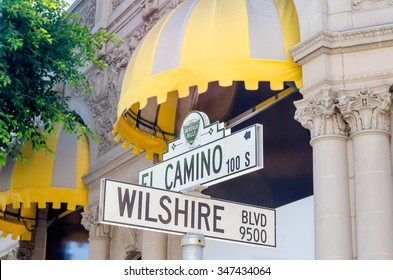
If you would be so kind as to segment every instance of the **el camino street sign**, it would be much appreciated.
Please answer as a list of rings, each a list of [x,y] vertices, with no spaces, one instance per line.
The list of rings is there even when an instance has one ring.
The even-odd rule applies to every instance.
[[[276,228],[275,211],[270,209],[197,196],[193,196],[165,190],[103,179],[101,185],[99,216],[99,221],[103,223],[179,234],[192,233],[201,234],[211,238],[257,245],[275,247],[276,243],[275,232]]]
[[[180,192],[181,191],[188,190],[200,185],[207,186],[263,168],[263,149],[262,140],[263,134],[262,125],[256,124],[231,134],[229,130],[224,129],[223,124],[218,122],[210,124],[207,116],[203,113],[194,111],[188,115],[182,125],[180,138],[168,143],[168,152],[164,153],[163,158],[163,162],[156,164],[139,172],[139,184],[152,187]]]

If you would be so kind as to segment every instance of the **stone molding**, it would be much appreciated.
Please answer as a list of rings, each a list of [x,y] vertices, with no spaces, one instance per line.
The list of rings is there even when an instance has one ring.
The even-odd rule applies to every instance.
[[[363,9],[371,9],[376,6],[380,9],[381,5],[387,5],[385,4],[392,5],[393,5],[393,0],[352,0],[352,8],[354,11],[358,11]],[[364,5],[365,4],[367,5]]]
[[[117,153],[115,153],[112,159],[104,161],[104,163],[99,165],[95,169],[91,171],[87,174],[83,176],[83,181],[86,186],[92,185],[97,181],[101,180],[103,178],[108,174],[116,170],[122,169],[124,167],[130,167],[130,162],[134,160],[140,156],[132,154],[131,149],[125,149],[119,146],[111,151],[120,151]]]
[[[80,99],[86,104],[92,114],[95,124],[94,128],[100,137],[100,140],[98,144],[98,156],[101,156],[118,145],[113,139],[112,130],[113,130],[113,126],[117,119],[117,104],[119,100],[122,80],[131,55],[131,50],[124,44],[120,44],[104,57],[105,62],[109,66],[103,69],[96,67],[94,67],[86,74],[94,90],[93,94],[86,94],[81,87],[77,87],[69,88],[70,94],[73,98]]]
[[[392,101],[390,92],[386,91],[380,93],[376,93],[367,88],[362,88],[353,95],[349,95],[341,94],[338,99],[338,107],[342,114],[344,119],[349,125],[351,130],[351,134],[361,131],[370,130],[381,130],[390,133],[390,109]]]
[[[168,4],[161,8],[159,6],[157,0],[144,0],[141,4],[141,8],[140,12],[142,13],[142,17],[144,21],[136,27],[136,29],[131,32],[125,39],[125,44],[127,44],[131,51],[131,52],[135,52],[134,51],[144,37],[157,22],[160,19],[169,12],[176,8],[178,6],[186,0],[171,0]]]
[[[320,95],[294,102],[297,109],[295,113],[295,119],[311,132],[311,139],[323,136],[343,136],[352,135],[361,131],[381,131],[386,133],[390,133],[390,116],[392,100],[392,90],[387,90],[385,85],[380,91],[374,91],[368,88],[363,88],[353,92],[348,92],[332,93],[329,87],[322,88]]]
[[[354,52],[393,46],[393,25],[385,25],[378,27],[359,29],[349,31],[333,33],[322,31],[307,39],[291,48],[290,52],[295,61],[303,65],[308,62],[323,54],[328,54],[330,55]]]
[[[347,134],[347,127],[341,115],[338,111],[336,101],[333,97],[329,87],[322,89],[322,94],[318,97],[311,98],[295,102],[295,105],[297,109],[295,115],[295,119],[302,124],[302,126],[310,131],[312,139],[321,136],[335,135],[346,136]]]
[[[112,0],[112,11],[116,9],[117,7],[121,5],[124,0]]]
[[[391,71],[376,72],[357,75],[351,75],[341,76],[334,78],[329,78],[325,76],[308,84],[303,86],[301,90],[302,94],[305,95],[318,89],[319,88],[328,86],[334,88],[332,87],[338,88],[345,84],[347,89],[345,90],[348,92],[354,92],[358,90],[358,88],[348,89],[348,85],[353,84],[361,84],[370,83],[370,81],[375,84],[380,84],[375,88],[378,90],[387,86],[383,85],[381,87],[381,81],[386,85],[393,83],[393,70]]]
[[[82,23],[90,27],[91,28],[95,25],[96,9],[97,3],[96,1],[98,0],[89,0],[84,3],[84,5],[78,10],[80,17],[81,23]]]
[[[145,21],[147,19],[154,13],[159,9],[159,1],[157,0],[143,0],[142,5],[142,17]]]
[[[82,219],[81,223],[85,228],[85,229],[89,231],[89,239],[92,238],[105,238],[109,239],[110,237],[110,233],[111,229],[109,225],[99,223],[98,220],[98,210],[99,212],[98,206],[93,207],[87,211],[82,213]]]

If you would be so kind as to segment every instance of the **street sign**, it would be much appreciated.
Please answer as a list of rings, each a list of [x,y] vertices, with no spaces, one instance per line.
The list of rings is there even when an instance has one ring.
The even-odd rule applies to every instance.
[[[204,235],[209,238],[273,247],[276,247],[276,229],[275,210],[215,199],[190,195],[111,180],[103,179],[101,185],[99,216],[99,221],[103,223],[164,232],[170,232],[176,234],[194,233]]]
[[[199,185],[208,186],[263,168],[263,147],[262,142],[263,132],[262,125],[256,124],[231,134],[230,129],[224,129],[223,124],[218,122],[210,124],[207,116],[201,112],[192,112],[186,118],[182,126],[180,138],[168,143],[168,152],[164,153],[163,158],[163,162],[156,164],[139,172],[139,184],[178,192],[192,189]]]

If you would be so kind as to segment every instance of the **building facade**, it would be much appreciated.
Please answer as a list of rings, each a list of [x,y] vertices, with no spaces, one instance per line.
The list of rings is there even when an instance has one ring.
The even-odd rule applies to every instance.
[[[211,121],[222,121],[228,126],[240,119],[246,119],[244,123],[264,122],[266,140],[265,173],[250,175],[207,190],[207,194],[241,202],[276,208],[307,197],[313,197],[313,231],[312,250],[316,259],[393,259],[393,210],[392,143],[391,139],[393,76],[393,0],[296,0],[290,1],[268,0],[264,1],[250,0],[245,2],[250,19],[254,10],[263,13],[271,10],[282,16],[280,23],[272,21],[255,21],[273,32],[268,36],[250,42],[249,46],[270,45],[269,53],[283,47],[274,41],[283,37],[284,60],[299,66],[300,80],[296,74],[282,78],[281,86],[276,87],[277,77],[269,77],[275,66],[268,64],[267,76],[255,81],[249,75],[239,78],[240,83],[227,82],[224,74],[207,85],[192,83],[188,86],[208,87],[206,94],[199,94],[198,90],[186,88],[187,93],[182,95],[183,88],[179,88],[174,110],[169,107],[171,95],[165,92],[163,101],[160,94],[151,93],[146,97],[133,97],[138,102],[148,104],[136,109],[139,118],[167,128],[168,140],[178,137],[180,126],[185,116],[192,110],[206,111]],[[178,67],[171,59],[176,46],[170,45],[172,52],[167,51],[168,45],[176,39],[169,26],[182,22],[186,27],[192,23],[182,20],[198,7],[207,14],[210,2],[218,10],[229,4],[224,1],[142,0],[76,0],[68,10],[80,13],[83,22],[91,27],[92,33],[102,28],[118,35],[124,41],[116,45],[107,43],[99,53],[109,66],[102,69],[93,66],[85,70],[94,88],[93,95],[86,95],[76,88],[64,87],[63,91],[71,97],[71,106],[100,136],[99,142],[90,142],[90,171],[82,177],[88,192],[88,200],[80,222],[88,232],[89,259],[182,259],[181,236],[98,223],[101,178],[108,178],[138,184],[138,172],[160,160],[159,152],[150,144],[148,135],[139,144],[134,133],[129,139],[119,126],[123,111],[118,106],[123,106],[134,73],[147,64],[157,65],[145,59],[150,40],[154,42],[154,52],[170,58],[155,67],[169,71]],[[223,53],[241,44],[244,37],[228,34],[226,44],[220,49]],[[243,105],[245,91],[252,91],[249,104]],[[156,136],[156,128],[142,128],[145,134]],[[288,1],[294,7],[295,15],[288,15]],[[212,42],[201,41],[197,50],[201,50]],[[274,33],[274,25],[280,26],[281,37]],[[159,110],[167,110],[160,124]],[[160,45],[157,41],[165,36],[171,38]],[[196,25],[208,26],[203,17]],[[248,33],[252,39],[252,24],[249,20]],[[203,56],[194,49],[191,58]],[[296,18],[297,26],[290,25],[290,18]],[[208,36],[220,38],[220,34],[214,32]],[[129,103],[127,108],[131,113],[134,103]],[[284,253],[274,258],[288,259]],[[223,98],[213,96],[215,92],[222,93]],[[256,95],[266,93],[266,97],[262,99]],[[190,38],[204,35],[191,33]],[[126,124],[137,126],[132,120]],[[233,193],[227,189],[233,185]],[[268,85],[257,82],[268,81]]]

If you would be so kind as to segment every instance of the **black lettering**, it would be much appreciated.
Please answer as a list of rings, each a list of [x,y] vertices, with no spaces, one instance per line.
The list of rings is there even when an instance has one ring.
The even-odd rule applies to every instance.
[[[195,228],[195,201],[191,201],[191,228]]]
[[[150,211],[150,193],[146,193],[146,197],[145,212],[145,219],[146,221],[157,222],[157,218],[154,218],[149,216],[150,212],[149,209]]]
[[[184,184],[182,183],[181,172],[181,166],[179,160],[176,165],[175,176],[174,180],[174,184],[173,188],[176,188],[177,183],[178,179],[180,181],[180,185]]]
[[[261,227],[265,227],[267,223],[267,218],[265,214],[261,214]]]
[[[170,190],[172,187],[173,183],[172,180],[169,186],[168,184],[168,169],[173,169],[173,165],[172,164],[168,164],[166,168],[165,175],[165,186],[167,190]]]
[[[248,215],[247,211],[243,210],[242,211],[242,222],[243,224],[247,224],[248,222]]]
[[[179,214],[183,214],[184,216],[184,224],[183,224],[186,228],[188,225],[188,200],[185,200],[185,202],[184,209],[180,209],[179,206],[179,198],[175,198],[175,225],[178,225],[179,219]]]
[[[131,219],[134,206],[135,198],[136,194],[136,190],[133,190],[132,192],[131,201],[129,195],[129,191],[130,190],[126,189],[123,197],[122,192],[122,191],[120,187],[118,187],[118,196],[119,206],[120,216],[124,216],[124,212],[126,207],[127,207],[127,214],[129,219],[130,217]]]
[[[143,194],[140,190],[139,194],[138,207],[138,219],[141,220],[142,218],[142,206],[143,198]]]
[[[215,146],[215,147],[213,151],[213,171],[215,174],[219,173],[222,167],[222,147],[219,145]],[[219,153],[218,162],[218,166],[216,166],[216,156],[217,150]]]
[[[223,206],[219,206],[215,205],[213,207],[213,231],[215,232],[224,233],[224,229],[222,229],[218,228],[217,223],[217,221],[222,219],[222,217],[217,214],[218,210],[224,211],[224,207]]]
[[[245,166],[248,167],[250,166],[250,152],[246,152],[245,156],[246,162],[245,161]]]
[[[204,176],[204,169],[206,170],[208,177],[210,174],[210,168],[211,160],[210,155],[211,153],[209,148],[208,151],[208,155],[206,159],[205,151],[204,153],[202,150],[201,155],[201,178],[205,177]]]
[[[147,185],[146,181],[145,183],[145,178],[150,174],[146,173],[142,175],[142,185]]]
[[[249,225],[255,225],[255,223],[253,223],[251,212],[250,210],[248,213],[248,216],[249,214],[248,219]]]
[[[258,213],[253,212],[254,215],[255,225],[258,225],[259,224],[260,214]]]
[[[160,214],[158,217],[161,223],[165,224],[169,224],[171,222],[172,216],[172,215],[169,208],[164,204],[164,201],[167,201],[170,205],[171,201],[171,198],[165,195],[160,198],[160,205],[163,210],[165,210],[165,211],[167,215],[167,219],[165,219],[164,220],[163,215]]]
[[[194,155],[192,155],[190,160],[190,164],[188,164],[187,158],[188,157],[184,158],[184,184],[185,184],[189,181],[194,181]]]
[[[196,165],[195,163],[196,169],[196,180],[200,179],[199,178],[199,153],[197,153],[196,156]]]
[[[198,229],[202,229],[202,219],[204,219],[205,223],[206,230],[210,231],[210,228],[208,218],[210,214],[210,208],[208,204],[200,202],[198,205],[198,212],[199,216],[198,221]],[[205,213],[202,208],[204,208],[206,209]]]

